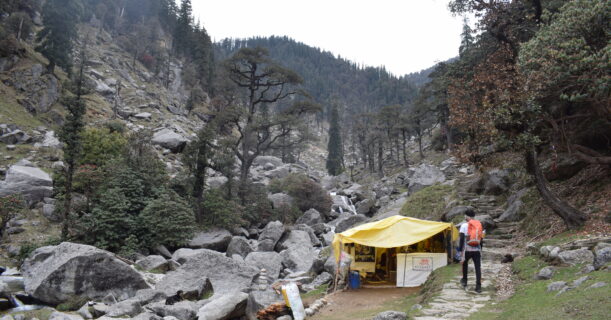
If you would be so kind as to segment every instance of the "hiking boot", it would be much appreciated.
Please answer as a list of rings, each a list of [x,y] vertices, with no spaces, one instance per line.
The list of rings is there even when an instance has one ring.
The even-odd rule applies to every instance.
[[[466,279],[462,279],[461,278],[460,283],[463,288],[466,288],[467,286],[467,281]]]
[[[475,290],[475,292],[480,293],[482,292],[481,285],[476,285]]]

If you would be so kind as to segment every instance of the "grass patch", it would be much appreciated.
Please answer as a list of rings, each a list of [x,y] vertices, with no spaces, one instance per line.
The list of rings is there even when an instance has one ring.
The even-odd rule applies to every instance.
[[[400,211],[401,215],[424,219],[425,218],[436,220],[440,219],[445,210],[446,204],[453,196],[453,186],[437,184],[425,188],[415,193],[409,197]]]
[[[0,123],[8,123],[17,125],[20,129],[32,129],[37,127],[43,125],[43,123],[30,113],[7,94],[6,90],[0,90],[0,95],[2,95],[4,99],[0,99]]]
[[[302,299],[315,300],[319,298],[324,297],[328,289],[329,285],[327,284],[323,284],[315,289],[304,294],[302,295]]]
[[[576,274],[582,266],[564,267],[558,267],[551,280],[534,280],[533,275],[547,263],[534,256],[527,256],[514,262],[512,267],[518,279],[523,280],[516,288],[516,293],[510,298],[495,305],[490,305],[473,314],[468,318],[473,320],[494,319],[502,320],[507,319],[539,319],[543,320],[574,319],[608,319],[609,301],[611,301],[611,290],[608,289],[611,282],[611,273],[604,271],[595,271],[586,275],[590,278],[576,288],[557,296],[557,292],[547,292],[547,287],[551,282],[560,281],[565,281],[569,283],[585,275]],[[605,281],[608,285],[602,288],[590,289],[588,287],[597,282]]]

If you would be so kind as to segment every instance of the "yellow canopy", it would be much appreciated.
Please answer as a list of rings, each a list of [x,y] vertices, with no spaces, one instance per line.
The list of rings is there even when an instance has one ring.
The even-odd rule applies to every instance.
[[[336,260],[339,260],[341,244],[354,243],[372,247],[389,248],[405,246],[413,244],[429,238],[437,234],[446,230],[450,230],[452,234],[452,241],[458,240],[459,232],[455,226],[451,223],[431,221],[397,215],[378,221],[372,222],[355,227],[335,235],[332,243]]]

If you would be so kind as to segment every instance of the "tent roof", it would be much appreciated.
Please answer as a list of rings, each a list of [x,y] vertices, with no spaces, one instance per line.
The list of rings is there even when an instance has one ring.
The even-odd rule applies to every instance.
[[[451,230],[452,234],[452,240],[458,240],[458,229],[451,223],[439,222],[419,219],[395,215],[382,220],[368,223],[355,227],[335,235],[332,243],[336,259],[339,259],[340,249],[340,244],[355,243],[372,247],[390,248],[410,245],[421,241],[431,237],[445,230]]]

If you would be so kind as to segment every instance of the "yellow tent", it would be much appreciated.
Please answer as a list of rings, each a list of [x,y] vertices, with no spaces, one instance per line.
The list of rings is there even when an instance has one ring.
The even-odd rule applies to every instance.
[[[451,231],[453,241],[457,240],[459,236],[459,232],[455,226],[451,223],[437,222],[396,215],[379,221],[372,222],[358,226],[335,235],[332,243],[336,260],[339,260],[341,245],[350,243],[354,243],[371,247],[388,248],[407,246],[429,238],[437,234],[446,230]]]

